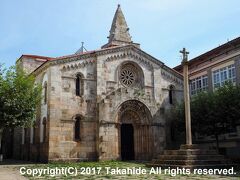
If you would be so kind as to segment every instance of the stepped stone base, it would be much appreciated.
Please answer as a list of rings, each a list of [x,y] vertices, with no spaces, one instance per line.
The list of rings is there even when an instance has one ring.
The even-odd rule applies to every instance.
[[[191,169],[202,168],[229,168],[234,166],[236,165],[232,164],[230,160],[226,159],[223,155],[219,155],[216,150],[212,150],[204,148],[203,148],[199,145],[195,144],[191,145],[184,145],[186,144],[182,145],[181,146],[179,150],[165,150],[163,154],[164,155],[159,155],[157,158],[152,160],[151,163],[147,164],[147,166],[155,167],[168,168],[187,168]]]

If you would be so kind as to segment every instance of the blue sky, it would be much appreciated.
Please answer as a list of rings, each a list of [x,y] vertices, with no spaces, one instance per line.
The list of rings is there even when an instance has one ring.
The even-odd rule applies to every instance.
[[[141,44],[142,49],[171,67],[178,65],[181,61],[179,51],[185,46],[190,52],[189,58],[195,57],[240,35],[240,25],[239,21],[240,9],[240,0],[134,0],[32,0],[0,0],[0,63],[4,63],[8,66],[13,65],[17,59],[23,54],[30,54],[54,57],[72,54],[80,48],[82,40],[85,42],[85,47],[89,50],[99,49],[102,45],[106,43],[110,28],[112,19],[118,4],[120,4],[128,24],[133,41]]]

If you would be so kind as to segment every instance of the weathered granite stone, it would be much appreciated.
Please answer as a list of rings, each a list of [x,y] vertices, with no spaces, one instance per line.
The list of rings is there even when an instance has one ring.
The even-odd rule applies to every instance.
[[[171,139],[165,135],[169,128],[165,114],[182,98],[182,89],[183,87],[182,76],[175,71],[165,65],[160,61],[146,53],[133,43],[120,7],[118,7],[113,22],[110,32],[109,42],[100,50],[75,54],[63,57],[48,59],[42,65],[35,69],[33,73],[36,77],[36,81],[46,88],[47,102],[43,100],[41,104],[38,108],[36,125],[34,133],[30,133],[30,137],[34,136],[35,141],[31,143],[30,150],[27,141],[22,143],[22,147],[21,155],[24,160],[28,152],[30,160],[47,161],[69,161],[122,159],[124,152],[128,147],[127,143],[128,139],[121,139],[121,135],[128,132],[129,137],[133,139],[132,146],[134,153],[132,159],[141,160],[149,160],[156,156],[165,149],[166,143],[166,139]],[[173,102],[169,103],[169,96],[170,86],[174,87],[172,95]],[[80,75],[81,79],[80,88],[76,88],[77,75]],[[131,134],[128,129],[123,129],[123,125],[129,124],[133,129]],[[75,132],[76,125],[78,118],[80,129]],[[81,90],[80,96],[76,94],[76,89]],[[80,133],[79,138],[75,139],[75,133]],[[18,62],[26,63],[24,59]],[[30,66],[23,66],[27,68]],[[127,148],[123,149],[125,145]]]

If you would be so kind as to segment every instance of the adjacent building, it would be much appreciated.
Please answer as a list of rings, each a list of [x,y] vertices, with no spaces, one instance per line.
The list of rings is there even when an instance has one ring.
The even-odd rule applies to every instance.
[[[238,37],[203,54],[190,60],[189,63],[189,71],[190,89],[190,93],[192,96],[202,91],[213,91],[217,88],[221,86],[226,82],[231,82],[236,85],[236,84],[240,85],[240,37]],[[240,122],[228,133],[220,135],[220,146],[223,153],[234,158],[240,158],[240,153],[239,155],[240,147]],[[198,142],[203,143],[207,143],[210,147],[214,142],[214,137],[198,137]],[[182,66],[180,65],[174,68],[174,69],[182,74]],[[218,108],[221,110],[221,107]]]

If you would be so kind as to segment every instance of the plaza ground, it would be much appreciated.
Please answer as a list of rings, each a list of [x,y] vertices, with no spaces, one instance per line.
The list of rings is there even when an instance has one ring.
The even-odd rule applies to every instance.
[[[236,174],[232,175],[225,176],[221,175],[196,175],[191,173],[190,175],[178,174],[180,175],[169,174],[170,171],[166,171],[169,172],[165,174],[163,170],[160,172],[149,174],[152,168],[146,167],[144,163],[134,162],[111,161],[97,162],[91,162],[69,163],[60,163],[38,164],[33,164],[26,162],[16,161],[15,164],[13,160],[8,163],[2,164],[0,166],[0,180],[23,179],[120,179],[165,179],[223,179],[240,179],[240,175],[239,171],[235,171]],[[30,172],[34,169],[46,169],[46,171],[52,169],[68,169],[72,170],[76,168],[77,170],[77,175],[73,175],[67,174],[67,176],[63,175],[56,175],[52,176],[49,174],[43,174],[39,177],[37,173],[34,178],[32,175],[28,175],[20,176],[20,168],[22,168],[23,172]],[[126,168],[133,170],[140,169],[144,172],[146,169],[146,174],[141,173],[137,175],[127,174],[115,174],[117,169],[128,169]],[[117,171],[120,172],[125,172],[123,171]],[[106,169],[109,168],[109,171]]]

